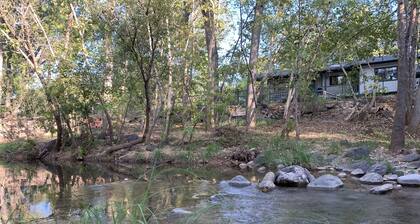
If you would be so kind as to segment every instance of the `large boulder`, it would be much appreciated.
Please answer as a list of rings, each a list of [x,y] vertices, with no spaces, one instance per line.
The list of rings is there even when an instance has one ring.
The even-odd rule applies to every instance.
[[[409,174],[407,175],[406,175],[398,177],[397,182],[402,185],[416,186],[420,186],[420,175],[418,174]]]
[[[246,179],[246,178],[241,175],[237,175],[239,176],[236,176],[229,181],[228,182],[229,185],[235,187],[241,188],[242,187],[246,187],[251,185],[251,182]]]
[[[272,190],[276,187],[274,183],[275,179],[275,174],[272,172],[268,172],[264,177],[262,181],[258,184],[258,188],[263,192],[268,192]]]
[[[353,159],[356,160],[357,160],[369,157],[370,151],[367,147],[363,146],[361,147],[357,147],[348,149],[344,155],[344,157],[348,157]]]
[[[383,183],[383,179],[381,175],[376,173],[368,173],[359,179],[361,183],[366,184],[381,184]]]
[[[321,176],[316,179],[308,184],[308,188],[320,189],[324,189],[328,190],[335,189],[342,187],[344,185],[342,181],[338,177],[328,174]]]
[[[370,167],[370,166],[369,162],[365,160],[361,160],[361,161],[356,162],[350,165],[350,169],[354,170],[356,169],[360,169],[364,171],[366,173]]]
[[[382,162],[381,163],[377,163],[371,166],[367,171],[367,173],[376,173],[382,175],[382,176],[386,174],[388,170],[388,165],[386,163]]]
[[[416,169],[420,168],[420,161],[416,161],[409,163],[409,165],[408,166],[412,168]]]
[[[406,155],[402,156],[402,159],[401,157],[400,161],[405,162],[411,162],[420,160],[420,155],[417,153],[413,153]]]
[[[276,179],[275,183],[278,185],[283,186],[302,187],[306,187],[309,183],[316,179],[314,177],[307,169],[296,165],[293,166],[289,166],[281,169],[277,171],[276,175]]]
[[[378,186],[371,189],[370,188],[370,193],[377,194],[384,194],[394,189],[393,184],[383,184],[385,185]]]

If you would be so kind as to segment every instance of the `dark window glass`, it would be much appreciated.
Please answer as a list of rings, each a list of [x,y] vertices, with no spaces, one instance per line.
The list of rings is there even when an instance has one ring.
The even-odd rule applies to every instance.
[[[330,82],[330,86],[336,85],[340,85],[344,84],[344,77],[342,76],[330,76],[329,78]]]
[[[380,81],[392,81],[397,80],[398,75],[397,68],[397,67],[393,66],[395,67],[379,68],[375,69],[375,75],[379,77],[380,79]]]

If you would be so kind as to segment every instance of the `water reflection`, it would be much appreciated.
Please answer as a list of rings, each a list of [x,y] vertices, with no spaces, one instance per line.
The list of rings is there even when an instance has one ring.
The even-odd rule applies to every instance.
[[[75,164],[60,166],[41,164],[24,165],[4,164],[0,166],[0,215],[3,220],[20,220],[31,221],[36,220],[45,223],[77,223],[83,215],[81,211],[87,208],[101,208],[104,214],[101,218],[103,223],[110,222],[110,215],[121,205],[123,210],[134,214],[134,207],[144,200],[144,193],[148,192],[147,207],[153,211],[161,223],[353,223],[419,223],[420,217],[420,188],[408,188],[381,196],[368,194],[366,188],[362,189],[355,183],[347,182],[344,189],[332,192],[316,191],[294,188],[278,188],[269,193],[260,193],[254,185],[244,188],[233,188],[220,180],[227,180],[238,174],[238,170],[215,168],[206,168],[188,169],[168,167],[159,167],[154,170],[147,166],[119,166],[91,164]],[[188,211],[192,211],[193,215],[185,217],[170,213],[171,208],[184,208]],[[255,183],[262,177],[248,172],[244,175]],[[153,170],[155,178],[150,177]]]
[[[127,209],[131,208],[144,199],[143,195],[148,187],[150,187],[148,206],[157,214],[163,214],[171,208],[180,207],[188,207],[196,205],[200,200],[206,200],[211,195],[217,193],[217,182],[223,179],[232,177],[238,174],[238,171],[229,169],[225,170],[204,168],[192,169],[158,167],[154,172],[156,177],[151,181],[151,167],[145,166],[117,166],[102,164],[82,164],[60,165],[38,164],[0,164],[0,215],[3,220],[36,220],[41,218],[53,222],[60,222],[80,217],[81,211],[86,208],[102,207],[110,215],[115,209],[113,205],[120,203]]]

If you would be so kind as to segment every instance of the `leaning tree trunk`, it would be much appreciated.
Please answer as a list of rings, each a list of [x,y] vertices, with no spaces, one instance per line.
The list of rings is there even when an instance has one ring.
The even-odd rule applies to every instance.
[[[216,114],[215,107],[216,101],[215,103],[216,97],[216,85],[218,65],[218,53],[217,49],[216,28],[214,10],[214,6],[218,3],[208,0],[204,0],[202,1],[204,8],[202,11],[202,13],[205,18],[204,26],[205,32],[206,42],[208,57],[208,65],[209,85],[209,89],[207,111],[208,117],[207,121],[213,129],[216,127]]]
[[[248,88],[247,105],[247,109],[246,113],[247,117],[247,128],[255,128],[256,124],[256,101],[257,99],[256,86],[257,64],[259,47],[260,43],[260,39],[262,26],[261,17],[263,13],[263,5],[262,0],[256,0],[255,11],[254,22],[253,24],[251,42],[251,49],[249,62],[250,70],[250,74],[248,78]]]
[[[412,40],[417,38],[417,24],[418,20],[417,9],[417,5],[416,1],[398,0],[398,46],[399,50],[398,73],[398,87],[397,98],[395,106],[395,113],[391,139],[391,145],[390,147],[393,152],[403,149],[405,145],[405,129],[407,114],[410,105],[409,98],[411,89],[410,78],[415,72],[416,52],[416,43]]]

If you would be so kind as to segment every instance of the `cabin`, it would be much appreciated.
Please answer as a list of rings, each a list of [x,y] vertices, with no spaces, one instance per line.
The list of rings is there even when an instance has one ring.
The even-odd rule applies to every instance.
[[[397,66],[398,62],[398,58],[388,55],[384,56],[371,57],[367,60],[344,64],[336,64],[330,65],[326,68],[318,72],[317,78],[312,82],[311,87],[316,94],[328,97],[344,97],[351,96],[353,92],[358,95],[372,92],[375,87],[382,93],[397,93],[397,85],[398,71]],[[292,71],[285,71],[275,70],[274,72],[261,75],[260,80],[265,76],[267,80],[267,88],[262,91],[261,100],[265,102],[282,102],[287,99],[289,79]],[[417,64],[416,75],[417,86],[420,82],[420,66]]]

